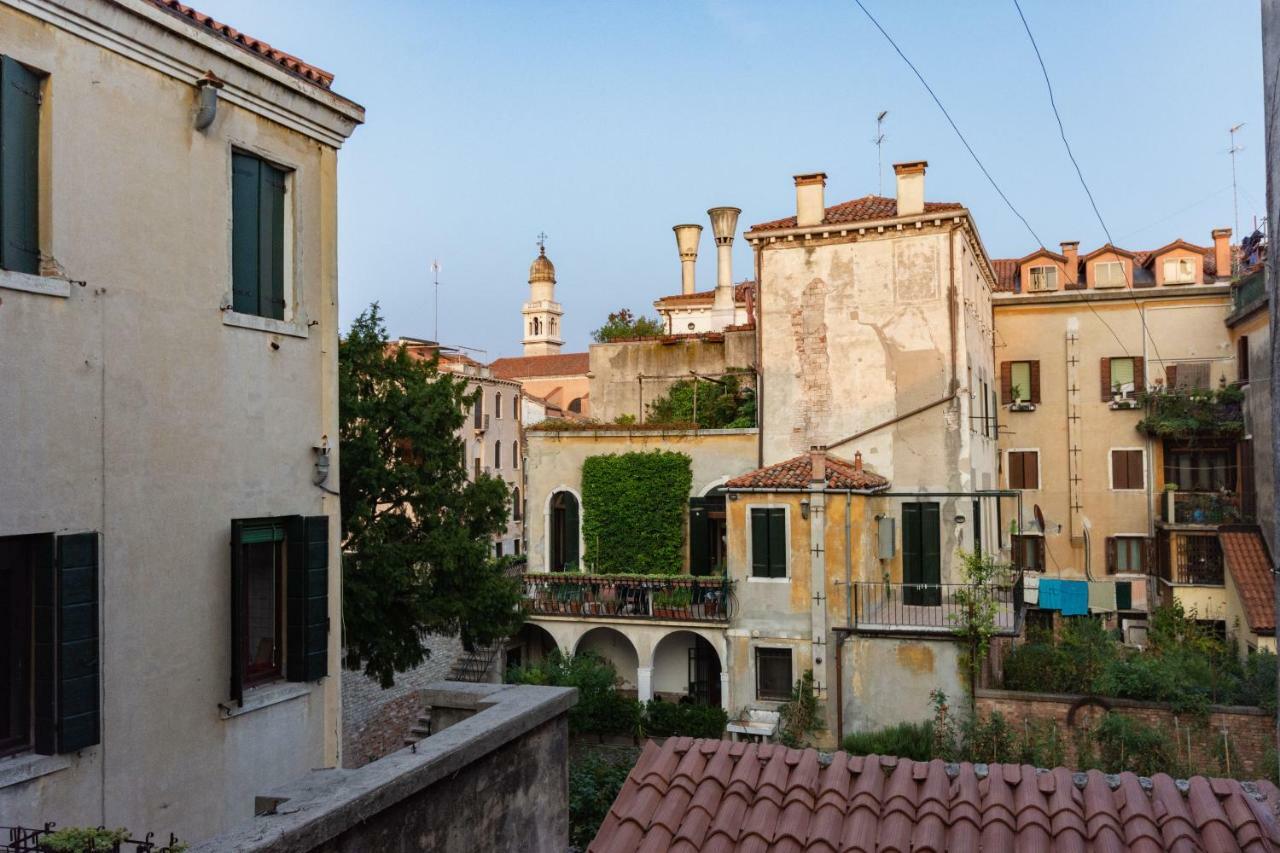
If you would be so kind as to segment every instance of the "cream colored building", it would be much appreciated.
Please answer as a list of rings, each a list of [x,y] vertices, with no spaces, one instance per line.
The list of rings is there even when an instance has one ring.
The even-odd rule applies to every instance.
[[[0,252],[0,355],[6,391],[0,413],[0,572],[6,708],[0,739],[0,823],[7,825],[111,826],[198,841],[254,814],[256,797],[313,769],[340,763],[340,581],[337,428],[337,149],[364,119],[363,108],[333,92],[329,74],[167,0],[0,2],[0,205],[5,249]]]

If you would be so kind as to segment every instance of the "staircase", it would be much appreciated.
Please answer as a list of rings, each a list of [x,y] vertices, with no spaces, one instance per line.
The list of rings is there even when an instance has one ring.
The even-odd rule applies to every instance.
[[[412,746],[422,739],[430,736],[432,732],[431,725],[431,709],[429,705],[424,707],[413,726],[411,727],[409,735],[405,738],[403,742],[405,746]]]
[[[492,665],[499,652],[499,645],[495,643],[487,646],[476,646],[474,650],[470,651],[463,650],[455,661],[449,675],[449,680],[480,683],[485,681]]]

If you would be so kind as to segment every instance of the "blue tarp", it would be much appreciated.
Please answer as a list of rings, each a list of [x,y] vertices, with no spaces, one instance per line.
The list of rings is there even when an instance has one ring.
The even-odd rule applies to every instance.
[[[1060,610],[1064,616],[1083,615],[1088,614],[1088,584],[1083,581],[1073,581],[1045,578],[1040,580],[1039,605],[1040,609]]]

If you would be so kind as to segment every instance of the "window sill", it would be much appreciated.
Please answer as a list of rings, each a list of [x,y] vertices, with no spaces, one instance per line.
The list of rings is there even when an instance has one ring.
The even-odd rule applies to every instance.
[[[70,282],[62,278],[35,275],[6,270],[0,270],[0,289],[6,289],[60,298],[70,298]]]
[[[24,783],[71,767],[72,759],[69,755],[46,755],[31,753],[23,753],[0,760],[0,789]]]
[[[1008,406],[1008,410],[1011,412],[1032,412],[1036,410],[1036,405],[1031,403],[1015,403]]]
[[[752,576],[747,578],[748,583],[768,583],[781,584],[790,582],[790,577],[773,578],[756,577]]]
[[[243,706],[232,703],[218,703],[221,719],[230,719],[288,701],[310,695],[312,685],[305,683],[286,682],[282,683],[264,685],[260,687],[250,688],[245,691]]]
[[[281,320],[236,312],[225,308],[222,312],[222,321],[224,325],[307,339],[309,335],[307,326]]]
[[[1140,403],[1136,400],[1122,400],[1118,401],[1113,401],[1108,404],[1109,408],[1114,411],[1123,410],[1135,410],[1140,408]]]

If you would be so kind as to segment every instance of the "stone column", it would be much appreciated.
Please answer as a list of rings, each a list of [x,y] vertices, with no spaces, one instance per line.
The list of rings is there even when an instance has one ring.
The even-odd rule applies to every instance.
[[[637,689],[639,701],[644,702],[650,701],[653,697],[652,684],[652,667],[637,667]]]
[[[727,712],[732,714],[731,703],[729,674],[727,668],[722,670],[720,677],[722,704],[722,708]]]

